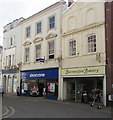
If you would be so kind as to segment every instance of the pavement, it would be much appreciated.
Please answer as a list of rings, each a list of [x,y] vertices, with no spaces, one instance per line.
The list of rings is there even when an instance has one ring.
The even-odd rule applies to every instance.
[[[23,101],[31,101],[31,100],[35,101],[39,101],[51,103],[52,102],[53,103],[57,103],[69,105],[75,106],[86,109],[90,109],[92,111],[106,113],[111,115],[111,114],[113,111],[112,112],[112,107],[111,106],[107,106],[107,107],[103,105],[101,105],[101,109],[97,109],[97,105],[95,103],[94,107],[91,107],[90,104],[86,104],[74,101],[64,101],[54,100],[46,99],[42,97],[37,97],[23,96],[18,96],[14,93],[12,94],[5,94],[5,96],[20,97],[23,99],[25,100]],[[2,112],[3,115],[7,113],[8,111],[8,107],[7,109],[4,105],[2,108],[2,110],[3,114]]]

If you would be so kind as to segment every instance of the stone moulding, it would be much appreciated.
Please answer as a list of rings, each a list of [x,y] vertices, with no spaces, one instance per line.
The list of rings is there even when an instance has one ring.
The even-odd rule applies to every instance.
[[[36,43],[42,41],[44,39],[41,37],[36,37],[33,41],[33,43]]]
[[[85,31],[86,30],[92,29],[98,27],[105,25],[105,22],[99,22],[101,23],[97,23],[89,25],[79,29],[73,29],[72,31],[68,31],[68,32],[62,34],[62,38],[63,37],[73,34]]]
[[[57,34],[53,33],[51,33],[47,35],[46,40],[49,39],[56,37],[57,37]]]
[[[27,42],[24,42],[23,46],[26,46],[31,44],[33,43],[29,41],[25,41]]]

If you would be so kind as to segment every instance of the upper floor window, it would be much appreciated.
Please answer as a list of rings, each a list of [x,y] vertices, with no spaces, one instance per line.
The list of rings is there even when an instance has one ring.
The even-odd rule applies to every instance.
[[[41,56],[41,45],[36,45],[35,50],[36,48],[36,61],[39,61]]]
[[[53,16],[49,18],[49,29],[51,29],[55,27],[55,16]]]
[[[6,66],[8,66],[8,56],[6,56]]]
[[[89,36],[88,37],[88,53],[96,52],[96,35],[91,35]]]
[[[25,62],[29,62],[29,48],[25,48]]]
[[[48,49],[49,55],[49,59],[53,59],[54,57],[54,41],[50,41],[49,43],[48,41]]]
[[[69,43],[69,56],[73,56],[76,55],[76,40],[70,40]]]
[[[9,66],[11,66],[11,55],[9,55]]]
[[[26,36],[27,38],[30,37],[30,27],[27,27],[26,30]]]
[[[13,45],[13,38],[10,38],[10,47],[14,46]]]
[[[42,25],[41,22],[39,23],[37,23],[36,26],[36,31],[37,35],[39,32],[40,34],[42,30],[42,26],[41,28]]]
[[[14,54],[13,53],[12,58],[12,65],[15,65],[14,57],[15,58]]]

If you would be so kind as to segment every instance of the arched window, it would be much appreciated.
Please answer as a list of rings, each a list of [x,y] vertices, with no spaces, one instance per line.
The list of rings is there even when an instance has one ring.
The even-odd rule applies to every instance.
[[[94,34],[89,36],[88,37],[88,53],[96,52],[96,35]]]
[[[70,40],[69,43],[69,56],[73,56],[76,55],[76,40]]]

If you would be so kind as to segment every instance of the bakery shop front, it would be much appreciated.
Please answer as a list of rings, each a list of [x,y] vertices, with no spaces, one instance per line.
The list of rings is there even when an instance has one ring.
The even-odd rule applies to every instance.
[[[62,84],[63,82],[62,94],[63,100],[70,100],[81,101],[81,95],[82,91],[86,91],[88,96],[88,102],[91,102],[93,97],[93,92],[94,88],[99,88],[101,91],[103,95],[102,94],[101,100],[101,104],[102,102],[105,106],[106,104],[106,79],[105,70],[105,66],[92,66],[94,67],[89,67],[73,68],[68,68],[62,69],[62,74],[61,72],[63,81]]]

